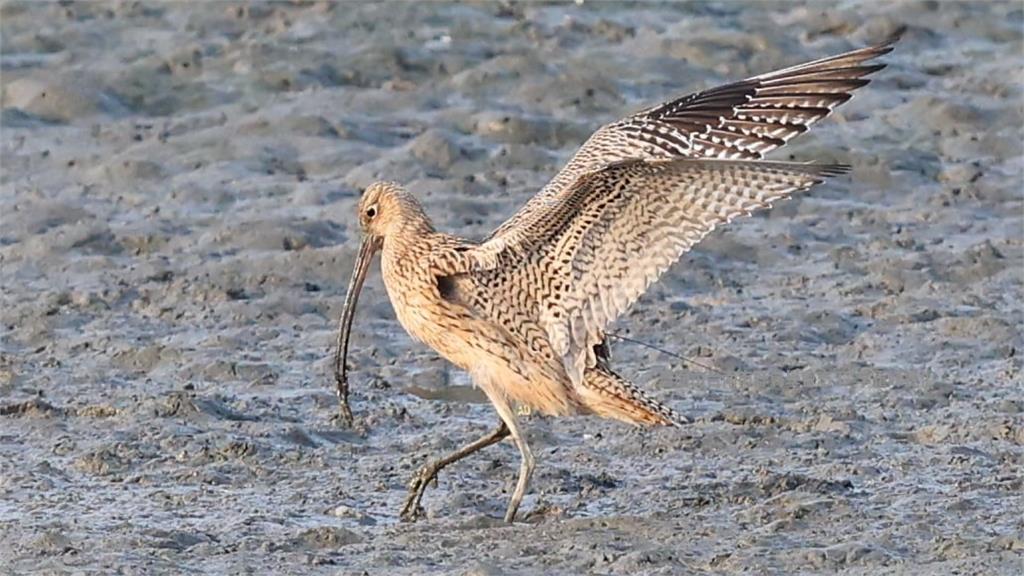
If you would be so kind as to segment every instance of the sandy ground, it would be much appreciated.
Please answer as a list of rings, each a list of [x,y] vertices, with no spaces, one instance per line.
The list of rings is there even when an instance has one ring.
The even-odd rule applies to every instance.
[[[793,4],[378,5],[189,3],[3,3],[0,353],[0,573],[549,574],[819,573],[1020,574],[1024,552],[1024,403],[1021,378],[1024,253],[1022,174],[1024,22],[1021,3],[844,2],[831,8]],[[695,420],[683,429],[642,431],[592,418],[526,421],[539,464],[521,525],[499,525],[519,464],[514,447],[504,443],[445,473],[424,500],[429,518],[411,526],[396,520],[409,477],[423,461],[481,434],[496,418],[463,376],[403,334],[374,271],[360,306],[352,356],[358,430],[337,423],[328,359],[357,240],[352,209],[362,187],[381,177],[403,181],[423,200],[440,228],[482,237],[537,191],[594,128],[638,108],[675,95],[877,41],[903,23],[910,27],[886,71],[832,118],[775,157],[851,162],[854,173],[715,234],[674,268],[619,324],[618,330],[717,367],[710,372],[628,343],[614,347],[617,369]]]

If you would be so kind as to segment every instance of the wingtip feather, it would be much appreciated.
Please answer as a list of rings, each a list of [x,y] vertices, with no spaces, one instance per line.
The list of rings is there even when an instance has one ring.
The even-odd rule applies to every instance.
[[[852,166],[848,164],[837,163],[835,164],[822,165],[821,175],[828,177],[832,177],[847,174],[852,171]]]

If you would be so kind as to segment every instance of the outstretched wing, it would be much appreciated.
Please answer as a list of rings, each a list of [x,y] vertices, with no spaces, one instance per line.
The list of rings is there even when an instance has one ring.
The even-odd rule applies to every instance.
[[[826,177],[845,172],[845,166],[753,161],[706,160],[633,160],[616,163],[579,178],[573,187],[553,200],[546,210],[534,213],[518,227],[515,235],[492,239],[466,251],[466,256],[496,265],[483,265],[471,273],[480,285],[530,299],[550,345],[574,382],[579,382],[585,369],[596,364],[595,347],[601,344],[607,327],[659,278],[670,265],[717,226],[770,204],[795,192],[806,190]]]
[[[491,238],[514,232],[518,225],[532,211],[546,209],[546,202],[553,197],[566,192],[581,175],[597,170],[613,162],[629,159],[707,158],[730,159],[761,159],[764,154],[781,146],[832,112],[836,107],[850,99],[854,90],[868,83],[867,76],[884,68],[885,64],[867,64],[872,60],[891,51],[900,33],[880,44],[776,71],[686,96],[645,110],[605,126],[596,131],[551,182],[511,218],[492,233]]]

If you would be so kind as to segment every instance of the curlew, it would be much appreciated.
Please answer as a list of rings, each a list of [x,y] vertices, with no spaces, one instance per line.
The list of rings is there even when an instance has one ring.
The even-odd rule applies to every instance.
[[[713,229],[846,171],[847,166],[762,160],[765,154],[788,142],[852,97],[852,91],[868,83],[867,77],[885,66],[870,61],[891,51],[898,35],[883,43],[713,88],[655,106],[599,128],[559,173],[536,196],[481,243],[437,231],[417,200],[397,183],[381,182],[368,186],[357,205],[362,238],[341,316],[335,360],[335,379],[343,418],[350,423],[346,358],[354,310],[371,260],[380,250],[384,285],[399,321],[408,333],[466,372],[492,403],[500,422],[491,432],[453,453],[423,466],[412,479],[401,518],[416,519],[426,487],[445,466],[510,436],[521,454],[520,473],[503,519],[513,522],[536,464],[517,417],[517,405],[552,416],[591,414],[641,426],[680,425],[685,419],[611,369],[605,331],[671,265]]]

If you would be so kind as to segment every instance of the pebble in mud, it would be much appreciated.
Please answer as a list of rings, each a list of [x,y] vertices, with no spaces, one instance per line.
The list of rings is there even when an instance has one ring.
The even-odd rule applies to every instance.
[[[35,574],[75,571],[221,574],[249,566],[266,573],[515,574],[766,572],[1015,574],[1019,566],[1024,448],[1020,390],[1024,319],[1019,60],[1022,13],[1014,3],[854,3],[826,11],[812,4],[513,4],[177,4],[23,2],[2,4],[0,260],[0,571]],[[443,473],[423,500],[429,519],[413,526],[396,522],[409,477],[425,460],[481,435],[496,419],[467,379],[400,331],[375,271],[362,295],[353,342],[353,398],[362,426],[337,429],[329,357],[358,234],[351,212],[362,188],[381,176],[408,183],[441,229],[481,238],[526,202],[597,126],[668,97],[876,41],[903,23],[911,26],[886,68],[842,110],[773,158],[849,162],[853,174],[712,235],[647,294],[615,330],[709,365],[710,371],[626,342],[613,343],[616,368],[695,421],[681,430],[638,431],[590,418],[526,421],[540,472],[523,507],[531,522],[506,528],[497,520],[515,480],[516,450],[506,442]]]

